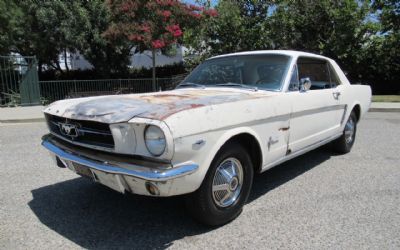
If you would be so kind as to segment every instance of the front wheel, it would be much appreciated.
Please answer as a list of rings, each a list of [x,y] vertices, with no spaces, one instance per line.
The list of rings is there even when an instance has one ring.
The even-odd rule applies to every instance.
[[[332,143],[333,148],[336,152],[344,154],[350,152],[355,140],[357,127],[357,119],[356,115],[354,111],[352,111],[345,125],[344,131],[340,137],[334,141]]]
[[[247,200],[251,189],[253,178],[253,166],[249,154],[240,144],[234,143],[230,143],[222,148],[214,159],[202,184],[197,191],[187,196],[186,203],[188,210],[195,219],[204,224],[212,226],[222,225],[232,220],[238,216]]]

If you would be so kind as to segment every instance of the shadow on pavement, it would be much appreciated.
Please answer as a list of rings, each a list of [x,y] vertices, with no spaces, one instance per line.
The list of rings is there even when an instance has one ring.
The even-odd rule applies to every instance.
[[[249,203],[270,191],[306,172],[326,161],[332,156],[335,155],[332,151],[330,147],[327,145],[310,152],[306,154],[295,158],[264,172],[261,174],[255,175],[251,194],[250,194],[248,203]]]
[[[123,195],[100,185],[96,185],[83,178],[77,178],[71,180],[32,190],[33,200],[29,202],[29,206],[42,223],[51,229],[82,247],[91,249],[98,248],[163,249],[171,245],[176,240],[204,233],[211,230],[193,221],[185,211],[183,197],[159,198],[154,198],[135,195]],[[264,195],[275,188],[293,179],[330,158],[332,154],[327,150],[323,148],[314,151],[283,164],[255,177],[252,192],[249,199],[249,203]]]

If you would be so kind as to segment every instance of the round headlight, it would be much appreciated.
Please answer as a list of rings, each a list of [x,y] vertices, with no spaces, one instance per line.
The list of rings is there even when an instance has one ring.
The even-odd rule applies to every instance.
[[[146,129],[144,134],[146,147],[151,154],[155,156],[159,156],[163,154],[165,150],[166,146],[166,141],[165,136],[162,130],[158,127],[153,125],[149,125]]]

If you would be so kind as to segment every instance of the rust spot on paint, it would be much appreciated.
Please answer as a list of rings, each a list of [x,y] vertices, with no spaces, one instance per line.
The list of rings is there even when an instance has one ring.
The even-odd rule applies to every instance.
[[[193,95],[179,94],[154,94],[152,95],[142,95],[137,98],[144,101],[148,102],[146,103],[156,104],[160,104],[174,102],[178,102],[192,99],[196,99],[197,97]]]
[[[190,104],[191,108],[197,108],[205,106],[204,104],[191,104],[191,106]]]
[[[158,118],[162,120],[163,120],[172,115],[179,112],[196,108],[204,107],[206,105],[202,104],[198,104],[192,103],[193,104],[184,105],[180,105],[178,106],[174,104],[167,104],[167,108],[169,112],[167,112],[163,115]],[[156,116],[161,115],[156,113],[155,113],[151,113],[154,115],[155,114]]]
[[[287,131],[291,128],[289,127],[283,127],[278,130],[280,131]]]
[[[80,99],[66,100],[55,104],[50,113],[56,114],[61,113],[63,117],[86,120],[90,120],[107,123],[116,123],[131,120],[134,116],[152,119],[163,120],[170,116],[182,111],[199,108],[206,106],[215,105],[252,99],[267,97],[272,94],[252,92],[223,90],[210,88],[208,89],[184,89],[162,92],[143,94],[133,94],[114,96],[93,97]]]
[[[156,94],[158,95],[154,95],[151,97],[158,98],[172,98],[183,99],[191,97],[188,95],[184,95],[168,94]]]

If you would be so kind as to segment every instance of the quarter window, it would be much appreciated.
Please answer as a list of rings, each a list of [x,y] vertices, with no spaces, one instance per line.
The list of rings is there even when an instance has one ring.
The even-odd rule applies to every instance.
[[[310,58],[299,58],[297,62],[299,78],[310,78],[312,84],[310,90],[317,90],[322,89],[331,88],[330,74],[327,61],[318,59]]]

